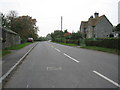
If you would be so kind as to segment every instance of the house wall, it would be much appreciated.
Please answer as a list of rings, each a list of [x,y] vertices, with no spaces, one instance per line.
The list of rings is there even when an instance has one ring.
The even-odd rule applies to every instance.
[[[92,38],[93,36],[93,27],[92,26],[88,26],[87,31],[87,37],[85,38]]]
[[[84,30],[83,26],[81,26],[80,31],[82,34],[83,39],[84,37]]]
[[[2,47],[3,49],[9,47],[20,44],[21,42],[21,40],[19,35],[8,32],[3,32],[4,34],[3,33],[4,36],[3,37],[5,41],[5,42],[2,43]]]
[[[109,34],[112,33],[112,29],[113,27],[105,17],[103,17],[98,23],[95,28],[94,31],[95,29],[96,38],[99,38],[108,37]]]

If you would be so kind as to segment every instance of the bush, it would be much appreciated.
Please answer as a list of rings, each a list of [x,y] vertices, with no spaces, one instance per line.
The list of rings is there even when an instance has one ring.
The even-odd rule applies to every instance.
[[[101,38],[94,40],[90,40],[86,39],[85,42],[86,46],[96,46],[100,47],[111,48],[120,50],[119,45],[120,47],[120,38]]]
[[[72,40],[68,39],[63,42],[65,43],[75,44],[79,45],[80,41],[78,40]]]

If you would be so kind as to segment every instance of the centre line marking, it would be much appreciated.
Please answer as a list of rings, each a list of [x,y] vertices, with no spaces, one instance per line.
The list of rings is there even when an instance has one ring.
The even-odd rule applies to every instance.
[[[118,87],[120,87],[120,85],[112,80],[101,74],[96,71],[93,71],[93,72],[106,80]]]
[[[64,54],[64,55],[78,63],[79,63],[79,61],[73,58],[65,53]]]
[[[51,46],[52,48],[54,47],[52,46]]]
[[[25,87],[28,88],[30,86],[28,85]]]
[[[55,50],[58,50],[56,51],[61,52],[59,49],[55,48]]]

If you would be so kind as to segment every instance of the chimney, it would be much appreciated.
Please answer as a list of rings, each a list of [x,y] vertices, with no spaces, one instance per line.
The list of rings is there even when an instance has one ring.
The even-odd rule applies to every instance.
[[[93,18],[92,14],[89,19],[89,20],[93,19]]]
[[[90,16],[90,18],[93,18],[93,16]]]
[[[95,12],[94,14],[95,18],[99,17],[99,13]]]

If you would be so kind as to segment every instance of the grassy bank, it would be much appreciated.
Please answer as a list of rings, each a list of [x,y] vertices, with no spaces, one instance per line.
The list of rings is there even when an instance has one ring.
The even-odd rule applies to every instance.
[[[114,54],[120,55],[120,50],[113,49],[109,48],[98,47],[94,46],[83,46],[79,48],[83,48],[87,49],[100,51]],[[53,42],[56,43],[69,46],[77,46],[79,45],[67,43],[63,43]]]
[[[7,55],[8,54],[12,52],[8,50],[4,50],[2,51],[1,52],[0,57],[3,56]]]
[[[29,42],[17,45],[7,48],[6,48],[3,50],[2,50],[1,54],[2,52],[2,56],[4,56],[11,53],[10,49],[11,50],[18,50],[24,48],[24,47],[29,45],[33,43],[27,43]]]
[[[65,43],[57,42],[53,42],[56,43],[69,46],[79,46],[77,44]]]
[[[29,42],[25,43],[13,46],[5,49],[6,50],[17,50],[22,48],[28,45],[33,44],[31,43],[27,43]]]
[[[119,51],[115,49],[106,48],[93,46],[83,46],[79,48],[82,48],[94,50],[106,52],[115,54],[119,54],[120,56],[120,51]]]

